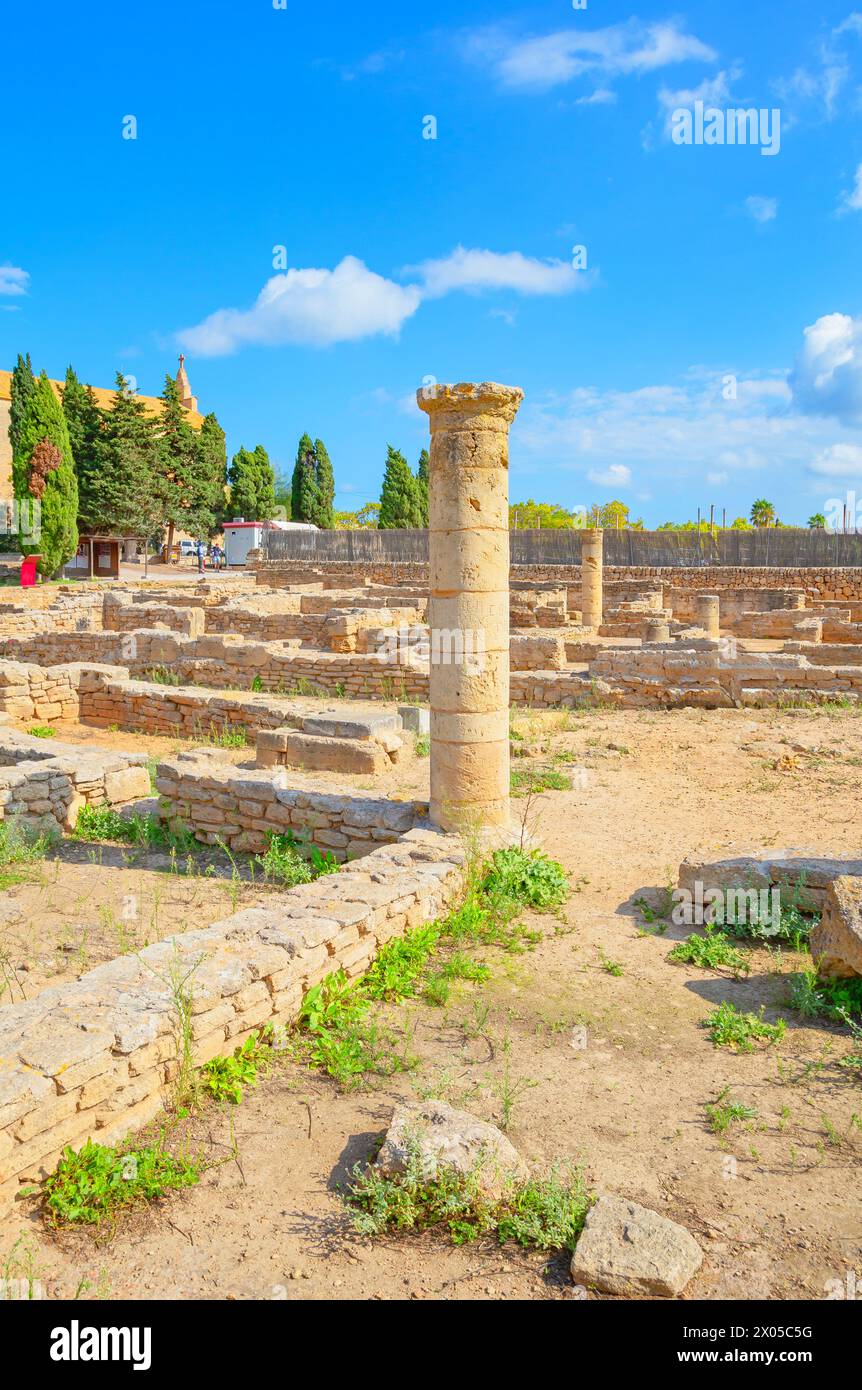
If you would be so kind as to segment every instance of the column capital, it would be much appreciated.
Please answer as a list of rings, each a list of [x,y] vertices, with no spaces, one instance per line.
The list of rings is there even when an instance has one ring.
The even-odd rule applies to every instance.
[[[436,418],[441,415],[453,422],[458,418],[484,416],[495,417],[511,424],[524,397],[523,389],[492,382],[477,383],[439,384],[420,388],[417,392],[417,405],[431,417],[432,428],[440,422]]]

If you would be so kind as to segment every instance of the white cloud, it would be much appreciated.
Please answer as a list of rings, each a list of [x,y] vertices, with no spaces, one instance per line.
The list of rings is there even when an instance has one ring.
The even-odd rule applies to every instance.
[[[671,498],[681,485],[694,486],[705,481],[714,489],[764,487],[766,478],[777,478],[789,498],[812,489],[811,461],[835,443],[858,446],[858,430],[795,411],[785,372],[745,376],[739,372],[735,399],[724,396],[728,371],[697,368],[679,384],[654,385],[629,391],[600,390],[581,386],[566,394],[527,398],[513,428],[513,472],[548,476],[561,471],[610,486],[610,469],[624,467],[643,489]]]
[[[590,469],[587,473],[588,480],[597,485],[612,488],[627,488],[631,486],[632,476],[630,468],[621,464],[610,464],[606,469]]]
[[[577,99],[575,104],[583,106],[615,104],[618,99],[616,91],[606,88],[598,88],[588,96],[581,97]]]
[[[756,195],[751,195],[745,201],[745,208],[749,215],[758,223],[764,224],[775,219],[777,215],[778,205],[778,198]]]
[[[796,360],[790,381],[796,405],[802,412],[833,416],[847,423],[862,419],[862,317],[854,318],[844,313],[832,313],[821,317],[804,330],[804,344]]]
[[[663,133],[668,140],[671,136],[673,113],[681,109],[692,109],[696,101],[701,101],[706,106],[722,108],[738,105],[731,93],[730,84],[741,76],[741,71],[737,68],[728,71],[722,70],[693,87],[688,88],[672,89],[665,86],[661,87],[658,94],[659,107]]]
[[[821,451],[810,465],[810,471],[814,474],[831,477],[855,477],[862,480],[862,447],[851,443],[841,443],[831,445]]]
[[[423,300],[441,297],[453,291],[512,290],[524,295],[549,296],[587,289],[595,282],[595,271],[577,271],[569,263],[554,259],[540,260],[518,252],[502,253],[458,247],[447,257],[426,261],[403,271],[421,282],[402,285],[376,274],[355,257],[347,256],[333,269],[293,269],[268,279],[251,309],[218,309],[198,324],[181,330],[174,336],[183,347],[199,356],[228,355],[247,345],[304,344],[318,347],[383,334],[397,334],[404,322],[414,314]],[[499,315],[506,318],[508,312],[500,308]]]
[[[0,266],[0,295],[21,296],[27,293],[30,278],[29,273],[21,268],[6,264]]]
[[[844,21],[831,31],[837,35],[847,32],[854,32],[862,37],[862,13],[854,11],[850,13]]]
[[[182,345],[199,356],[226,355],[248,344],[304,344],[318,347],[380,334],[395,334],[420,305],[421,293],[417,286],[402,286],[370,271],[362,261],[348,255],[333,269],[292,269],[267,281],[250,310],[220,309],[196,325],[183,330],[176,336]]]
[[[406,268],[405,273],[419,275],[423,282],[422,297],[435,298],[455,290],[479,291],[485,289],[509,289],[525,295],[554,295],[567,293],[589,286],[589,274],[575,270],[571,264],[557,260],[540,260],[515,252],[502,254],[480,249],[468,249],[458,246],[448,257],[426,261],[416,266]]]
[[[856,169],[854,186],[852,190],[844,192],[840,206],[838,211],[862,211],[862,162]]]
[[[468,35],[464,46],[466,55],[493,67],[500,82],[511,89],[542,91],[569,82],[586,74],[637,75],[683,61],[712,61],[716,56],[714,50],[693,36],[686,33],[673,21],[648,24],[633,20],[599,29],[588,30],[580,26],[532,38],[514,38],[499,28],[483,29]]]

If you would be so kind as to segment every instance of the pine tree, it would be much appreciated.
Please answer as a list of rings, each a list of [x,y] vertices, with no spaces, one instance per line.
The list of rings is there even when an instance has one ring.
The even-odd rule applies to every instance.
[[[19,353],[11,379],[10,423],[8,432],[13,459],[20,447],[21,424],[29,398],[35,390],[36,384],[29,352],[24,359]]]
[[[118,372],[115,378],[115,393],[109,410],[105,412],[92,467],[89,471],[86,493],[82,494],[80,505],[81,519],[86,529],[148,539],[161,534],[165,524],[168,503],[165,490],[160,484],[160,442],[156,430],[156,422],[147,412],[141,400],[128,389],[124,376]]]
[[[43,371],[28,395],[24,409],[16,423],[17,448],[12,464],[14,494],[20,501],[31,498],[39,502],[39,523],[36,539],[22,534],[19,540],[22,553],[40,553],[39,571],[43,576],[52,577],[75,554],[78,544],[77,516],[78,512],[78,491],[68,430],[62,407]]]
[[[81,384],[71,364],[67,369],[62,394],[63,411],[68,429],[79,492],[79,517],[87,529],[98,527],[99,523],[91,501],[92,496],[98,487],[100,438],[103,421],[92,388]]]
[[[176,383],[168,374],[161,397],[162,411],[158,426],[160,446],[159,470],[162,490],[166,501],[167,541],[169,554],[176,527],[200,538],[212,532],[219,503],[194,433],[186,419]]]
[[[419,506],[419,526],[426,529],[429,524],[428,484],[429,478],[429,455],[428,450],[423,448],[420,454],[416,477],[416,489]]]
[[[318,508],[318,494],[316,461],[313,444],[308,434],[303,434],[299,442],[292,480],[291,513],[293,521],[313,522]]]
[[[334,529],[334,502],[335,488],[334,473],[328,453],[322,441],[318,438],[314,445],[318,499],[317,500],[316,514],[313,519],[316,525],[322,529]]]
[[[389,444],[380,502],[379,529],[410,529],[420,525],[420,505],[417,493],[417,481],[403,455]]]

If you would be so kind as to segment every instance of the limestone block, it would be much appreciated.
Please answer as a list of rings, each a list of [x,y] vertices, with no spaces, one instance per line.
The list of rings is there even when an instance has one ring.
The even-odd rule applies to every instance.
[[[847,977],[862,976],[862,877],[840,876],[832,880],[826,889],[823,913],[819,923],[812,930],[809,941],[812,956],[821,974],[832,977]]]

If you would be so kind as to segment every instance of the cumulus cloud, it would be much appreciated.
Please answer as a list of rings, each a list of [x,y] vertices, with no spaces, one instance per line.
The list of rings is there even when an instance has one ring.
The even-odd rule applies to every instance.
[[[747,212],[752,219],[760,224],[764,224],[775,219],[777,215],[778,205],[778,198],[753,195],[745,199],[745,207]]]
[[[841,443],[831,445],[821,451],[810,465],[810,471],[814,474],[831,477],[854,477],[862,480],[862,447],[851,443]]]
[[[381,334],[396,334],[425,299],[435,299],[454,291],[512,290],[523,295],[550,296],[588,288],[594,282],[594,272],[578,271],[565,261],[533,259],[518,252],[503,253],[458,247],[448,256],[406,268],[404,274],[413,277],[414,283],[403,285],[372,272],[361,260],[348,255],[333,269],[291,269],[268,280],[250,309],[222,308],[174,335],[182,347],[200,356],[228,355],[244,346],[296,344],[321,347]]]
[[[567,471],[605,486],[623,487],[619,474],[611,484],[610,469],[622,467],[656,495],[684,482],[692,483],[706,479],[711,487],[736,486],[742,477],[746,488],[760,485],[748,480],[759,474],[783,477],[785,487],[793,486],[792,479],[810,479],[810,462],[834,443],[855,443],[851,429],[795,411],[785,372],[747,376],[699,368],[680,384],[656,384],[629,391],[602,390],[581,386],[566,394],[527,398],[517,418],[513,455],[515,472]],[[727,395],[727,381],[734,382],[733,393]]]
[[[421,277],[423,297],[436,298],[455,290],[478,291],[492,289],[509,289],[525,295],[559,295],[586,287],[590,278],[583,272],[577,271],[568,263],[557,260],[541,260],[525,256],[519,252],[501,253],[458,246],[448,257],[432,259],[406,269],[405,273]]]
[[[380,334],[396,334],[418,307],[422,296],[417,286],[402,286],[371,271],[361,260],[348,255],[333,269],[293,269],[269,278],[251,309],[219,309],[197,325],[181,330],[177,337],[182,345],[199,356],[225,355],[251,344],[304,344],[318,347]]]
[[[30,278],[29,273],[19,267],[6,264],[0,266],[0,295],[15,296],[21,296],[27,293]]]
[[[831,416],[848,423],[862,419],[862,317],[854,318],[842,312],[822,316],[804,330],[804,342],[790,377],[794,400],[799,409],[804,412]]]
[[[482,29],[467,35],[463,45],[466,56],[491,66],[501,84],[510,89],[544,91],[586,75],[626,76],[643,74],[682,61],[712,61],[716,56],[714,50],[683,30],[674,20],[647,24],[633,18],[626,22],[590,31],[581,26],[530,38],[515,38],[500,28]]]
[[[862,211],[862,162],[856,168],[854,187],[843,194],[839,211]]]

